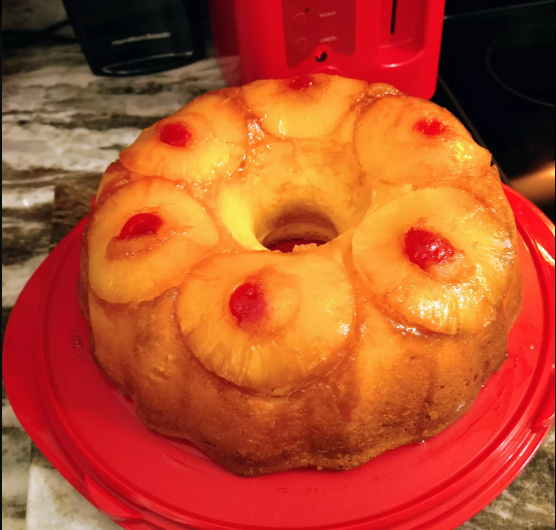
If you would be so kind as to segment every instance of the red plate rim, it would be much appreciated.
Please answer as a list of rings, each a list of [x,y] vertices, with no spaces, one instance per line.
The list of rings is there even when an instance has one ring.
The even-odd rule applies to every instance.
[[[411,529],[454,528],[467,520],[487,505],[513,481],[534,455],[549,431],[554,417],[554,361],[549,352],[554,352],[554,225],[534,206],[510,188],[504,188],[516,216],[519,231],[531,254],[537,271],[543,293],[544,317],[550,331],[544,338],[545,363],[539,363],[536,368],[536,378],[540,384],[534,388],[530,387],[518,410],[519,415],[498,438],[491,441],[488,446],[506,446],[504,454],[510,456],[477,490],[477,474],[501,455],[485,450],[481,455],[481,461],[473,460],[474,470],[462,470],[460,480],[452,481],[453,492],[443,491],[422,501],[420,508],[422,514],[431,513],[431,517]],[[31,331],[22,336],[21,329],[29,329],[29,315],[40,315],[53,287],[51,281],[61,261],[65,258],[70,242],[79,237],[86,221],[84,219],[52,253],[37,271],[22,293],[12,313],[5,337],[3,362],[6,390],[16,414],[39,448],[77,490],[92,502],[111,515],[123,528],[137,528],[141,517],[128,502],[134,498],[133,484],[122,489],[123,484],[111,479],[109,470],[95,469],[97,477],[102,477],[103,486],[89,479],[88,469],[97,467],[83,453],[74,459],[71,451],[64,448],[66,443],[56,431],[56,426],[47,421],[52,412],[46,409],[38,386],[28,375],[37,373],[33,362],[33,343],[40,337],[44,327],[41,319],[32,319]],[[239,528],[249,528],[244,525],[237,525],[189,514],[187,523],[207,530]],[[355,529],[367,527],[368,519],[332,525],[302,526],[297,528]],[[444,497],[450,492],[459,501],[444,511],[438,509],[437,497]],[[158,514],[170,515],[160,501]],[[58,421],[64,414],[58,410]],[[43,296],[37,297],[36,287]],[[248,526],[253,529],[270,527]],[[159,528],[148,525],[143,528]]]

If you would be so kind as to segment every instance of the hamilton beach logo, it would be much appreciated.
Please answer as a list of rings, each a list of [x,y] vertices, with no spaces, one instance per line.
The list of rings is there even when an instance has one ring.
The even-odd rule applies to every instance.
[[[148,40],[153,40],[166,39],[170,37],[171,33],[166,31],[167,32],[155,33],[148,33],[144,35],[138,36],[131,36],[123,39],[113,40],[112,43],[113,46],[117,46],[125,44],[138,42]]]

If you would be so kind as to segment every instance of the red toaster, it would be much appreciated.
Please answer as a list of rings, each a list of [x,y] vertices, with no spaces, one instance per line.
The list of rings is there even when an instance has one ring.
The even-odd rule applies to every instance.
[[[234,86],[265,78],[285,78],[321,72],[362,79],[372,82],[387,82],[412,95],[429,99],[435,92],[444,14],[445,0],[210,0],[210,12],[216,54],[228,85]]]

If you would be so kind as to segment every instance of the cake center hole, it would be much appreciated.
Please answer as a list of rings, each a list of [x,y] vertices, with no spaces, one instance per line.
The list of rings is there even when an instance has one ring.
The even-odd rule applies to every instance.
[[[270,250],[277,250],[286,253],[291,253],[296,246],[312,244],[322,245],[338,237],[339,233],[333,223],[326,217],[318,213],[310,212],[295,212],[285,214],[267,224],[261,231],[258,238],[263,246]]]

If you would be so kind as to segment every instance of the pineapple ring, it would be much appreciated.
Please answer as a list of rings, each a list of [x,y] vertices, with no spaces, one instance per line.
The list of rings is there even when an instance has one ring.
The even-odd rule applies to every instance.
[[[131,183],[117,190],[92,215],[88,231],[89,277],[91,287],[98,297],[108,302],[119,304],[153,299],[168,289],[180,284],[191,266],[205,256],[219,241],[219,234],[214,220],[197,200],[168,180],[145,178]],[[137,224],[135,231],[141,237],[134,237],[133,228],[126,238],[121,237],[125,227],[129,231],[129,220],[147,214],[160,221],[149,231]]]
[[[322,74],[287,80],[268,80],[258,81],[242,87],[242,94],[249,109],[262,123],[262,127],[277,137],[300,138],[318,138],[332,132],[339,124],[352,105],[364,96],[367,89],[367,82]]]
[[[169,179],[202,182],[210,182],[230,175],[238,169],[244,157],[247,144],[247,129],[244,117],[239,107],[228,97],[222,94],[210,94],[194,101],[167,118],[144,130],[133,144],[120,154],[120,160],[127,169],[146,175],[163,177]],[[164,136],[165,128],[183,128],[183,137],[181,142],[168,141]]]
[[[403,95],[387,95],[376,99],[362,112],[354,134],[355,150],[363,168],[372,181],[380,180],[397,184],[414,183],[418,180],[463,176],[483,176],[491,166],[491,154],[475,143],[472,137],[462,124],[448,111],[431,102]]]
[[[344,357],[349,343],[355,314],[354,294],[351,283],[342,267],[331,259],[311,253],[287,254],[250,252],[238,254],[217,254],[209,257],[194,267],[181,286],[177,301],[177,315],[185,343],[205,367],[228,381],[256,392],[275,396],[287,394],[331,368]],[[258,322],[243,327],[232,313],[230,303],[238,289],[249,283],[257,285],[264,294],[264,313]]]
[[[511,277],[516,257],[509,231],[494,218],[489,210],[466,191],[454,188],[426,188],[411,192],[368,215],[356,231],[352,244],[354,261],[358,271],[375,295],[406,318],[432,331],[452,335],[459,332],[471,333],[488,324],[496,315]],[[472,265],[463,276],[449,262],[437,272],[426,272],[410,261],[404,250],[403,238],[415,226],[425,227],[449,241]]]

